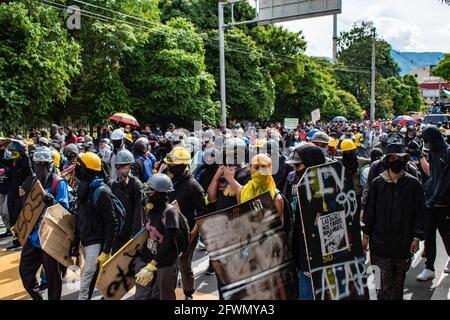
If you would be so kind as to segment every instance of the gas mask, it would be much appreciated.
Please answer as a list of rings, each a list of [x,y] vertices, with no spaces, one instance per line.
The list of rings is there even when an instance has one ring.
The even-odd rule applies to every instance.
[[[43,186],[46,186],[48,180],[53,170],[53,163],[35,163],[34,166],[35,171],[37,179],[40,181]]]

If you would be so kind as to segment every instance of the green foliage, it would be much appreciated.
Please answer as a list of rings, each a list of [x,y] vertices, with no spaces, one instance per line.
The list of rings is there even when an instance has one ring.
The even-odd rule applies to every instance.
[[[262,67],[261,61],[262,57],[261,51],[253,39],[247,35],[241,29],[233,28],[226,32],[225,37],[225,63],[228,113],[231,118],[244,119],[252,119],[265,120],[269,119],[274,110],[274,104],[275,94],[274,83],[268,70]],[[217,83],[219,83],[219,54],[217,45],[210,43],[206,58],[208,70],[215,78]],[[210,31],[207,35],[208,38],[218,36],[217,31]],[[216,100],[220,100],[219,88],[217,88],[213,98]]]
[[[337,72],[338,83],[341,88],[351,93],[356,97],[360,104],[369,109],[370,103],[371,63],[372,52],[373,34],[369,23],[354,24],[354,26],[350,31],[341,33],[338,39],[338,51],[337,58],[340,64],[346,67],[350,67],[358,70],[362,72],[353,72],[341,71]],[[393,77],[398,77],[400,70],[399,66],[391,56],[392,46],[383,39],[376,38],[375,46],[376,50],[376,69],[377,75],[384,78]]]
[[[52,10],[31,4],[26,4],[19,2],[7,3],[0,4],[0,116],[2,120],[0,125],[2,130],[16,129],[25,123],[35,123],[44,119],[49,111],[60,103],[64,103],[70,94],[70,85],[72,78],[79,72],[79,47],[67,34],[56,13]]]
[[[450,54],[446,54],[443,60],[441,60],[437,66],[433,69],[433,75],[440,77],[448,81],[450,81]]]
[[[377,74],[376,85],[376,117],[384,118],[404,114],[408,111],[420,111],[422,103],[420,93],[419,85],[414,77],[407,75],[402,78],[399,75],[400,68],[390,55],[392,48],[389,43],[375,36],[376,40],[375,44],[376,50],[376,70]],[[347,68],[351,68],[356,72],[338,71],[336,73],[339,87],[353,94],[361,105],[369,112],[370,106],[371,68],[371,59],[373,39],[373,34],[370,24],[366,23],[354,24],[353,29],[348,32],[342,32],[338,40],[338,58],[339,62],[336,66]]]
[[[214,90],[215,83],[213,77],[206,72],[205,55],[202,37],[198,34],[194,25],[182,18],[176,18],[168,21],[167,26],[153,28],[152,32],[142,39],[139,44],[127,57],[127,63],[123,75],[129,88],[136,114],[140,119],[149,120],[156,118],[172,121],[177,118],[177,123],[191,124],[195,120],[201,120],[207,123],[215,123],[218,115],[218,105],[211,100],[211,94]]]

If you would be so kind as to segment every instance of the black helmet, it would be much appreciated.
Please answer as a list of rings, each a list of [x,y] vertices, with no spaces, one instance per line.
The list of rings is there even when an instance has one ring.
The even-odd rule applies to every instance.
[[[168,193],[174,191],[172,180],[166,175],[164,174],[154,174],[148,179],[147,183],[144,184],[144,187],[143,192],[151,192],[153,191],[161,193]]]
[[[149,143],[148,139],[142,137],[138,139],[137,139],[134,144],[133,147],[133,153],[145,154],[148,150],[148,147]]]
[[[310,144],[304,144],[303,146],[297,147],[286,162],[292,164],[298,164],[303,163],[306,168],[316,166],[322,164],[324,164],[326,160],[324,155],[320,148],[314,145]]]

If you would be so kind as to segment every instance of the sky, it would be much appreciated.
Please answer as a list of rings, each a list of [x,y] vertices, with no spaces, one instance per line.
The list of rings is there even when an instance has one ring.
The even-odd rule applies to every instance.
[[[427,52],[443,52],[450,53],[450,6],[443,4],[438,0],[342,0],[342,14],[338,15],[338,33],[350,30],[355,22],[370,20],[374,22],[378,35],[389,42],[395,50],[402,51]],[[306,55],[332,57],[332,46],[333,20],[332,16],[321,17],[280,23],[291,31],[297,31],[302,30],[307,42],[307,48]]]

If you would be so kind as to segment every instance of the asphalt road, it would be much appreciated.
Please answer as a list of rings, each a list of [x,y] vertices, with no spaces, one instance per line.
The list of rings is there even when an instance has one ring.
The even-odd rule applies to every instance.
[[[424,259],[420,256],[424,248],[422,243],[418,253],[416,254],[411,267],[407,275],[405,286],[404,297],[407,300],[450,300],[450,275],[442,272],[447,261],[447,257],[440,236],[438,235],[436,267],[436,277],[433,281],[420,282],[416,280],[416,276],[424,269]],[[20,251],[5,251],[5,248],[11,244],[12,238],[0,239],[0,300],[9,300],[30,299],[23,287],[20,278],[18,270],[20,255]],[[205,275],[209,260],[206,252],[197,247],[193,261],[193,268],[196,280],[196,287],[197,291],[194,295],[194,299],[199,300],[209,300],[218,299],[217,284],[215,275]],[[72,300],[77,299],[79,286],[79,274],[69,270],[64,281],[62,297],[63,300]],[[133,299],[134,290],[131,290],[123,299]],[[99,292],[95,291],[92,299],[97,300],[102,297]],[[181,289],[178,289],[177,294],[177,299],[184,299]],[[370,293],[371,298],[375,298],[375,293],[372,289]],[[6,230],[0,226],[0,234]],[[179,287],[181,288],[181,282],[179,278]],[[44,291],[44,298],[46,295],[46,291]]]

